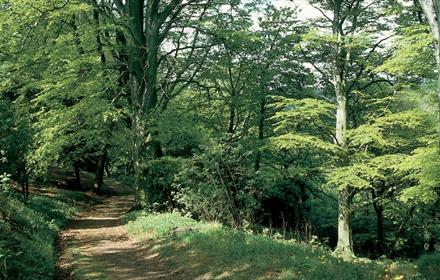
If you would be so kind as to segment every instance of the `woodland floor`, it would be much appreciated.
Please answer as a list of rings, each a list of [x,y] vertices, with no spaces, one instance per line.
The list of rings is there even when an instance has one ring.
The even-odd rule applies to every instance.
[[[184,279],[183,270],[150,249],[153,245],[131,239],[128,235],[124,223],[123,215],[131,208],[134,197],[121,191],[122,186],[115,182],[110,182],[109,189],[114,195],[103,198],[103,202],[91,207],[71,221],[70,226],[61,232],[59,238],[59,257],[57,265],[56,279],[128,279],[132,280],[143,279]]]

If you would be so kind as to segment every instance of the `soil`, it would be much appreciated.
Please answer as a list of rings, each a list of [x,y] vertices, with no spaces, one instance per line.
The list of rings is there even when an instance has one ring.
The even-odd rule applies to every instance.
[[[70,226],[61,232],[58,240],[59,254],[55,279],[128,279],[133,280],[148,279],[186,279],[183,274],[182,269],[161,256],[151,248],[155,244],[148,244],[148,241],[138,241],[130,238],[125,230],[123,215],[128,212],[132,205],[134,197],[133,195],[120,194],[117,190],[119,186],[115,186],[115,196],[105,197],[101,203],[90,208],[71,221]]]

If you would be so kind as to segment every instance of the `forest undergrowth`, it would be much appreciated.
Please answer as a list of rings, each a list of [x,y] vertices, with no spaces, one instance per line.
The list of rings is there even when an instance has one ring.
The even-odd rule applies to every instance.
[[[376,279],[439,279],[440,271],[435,264],[440,255],[427,255],[414,262],[404,261],[393,261],[388,259],[372,260],[357,258],[350,261],[344,261],[332,254],[331,250],[318,243],[307,243],[283,239],[280,235],[270,236],[232,229],[217,223],[199,222],[193,219],[182,216],[179,212],[157,214],[140,211],[131,213],[126,216],[128,233],[134,238],[144,241],[147,246],[185,269],[185,273],[192,279],[202,276],[206,279],[339,279],[363,279],[367,280]]]
[[[56,240],[58,233],[68,222],[72,217],[89,204],[98,202],[98,198],[88,193],[79,192],[57,189],[39,189],[37,193],[31,195],[28,200],[24,200],[20,194],[12,191],[8,192],[0,192],[0,279],[28,280],[51,279],[54,273],[57,255]]]

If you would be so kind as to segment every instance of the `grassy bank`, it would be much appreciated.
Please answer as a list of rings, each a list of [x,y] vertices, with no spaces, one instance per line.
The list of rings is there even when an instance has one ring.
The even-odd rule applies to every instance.
[[[141,240],[148,239],[149,250],[157,251],[163,256],[170,259],[178,267],[183,267],[184,273],[192,279],[201,276],[212,279],[333,279],[363,279],[367,280],[378,279],[422,279],[414,265],[409,263],[371,262],[362,261],[354,262],[344,262],[332,256],[329,250],[322,247],[299,243],[293,241],[279,240],[231,229],[214,223],[203,223],[184,217],[177,213],[157,214],[149,214],[141,212],[129,214],[127,228],[130,235]]]
[[[32,194],[27,204],[21,198],[18,193],[0,193],[0,279],[52,279],[54,271],[56,256],[55,240],[60,229],[67,223],[69,219],[83,207],[93,200],[94,198],[84,193],[53,189],[48,189],[38,194]]]

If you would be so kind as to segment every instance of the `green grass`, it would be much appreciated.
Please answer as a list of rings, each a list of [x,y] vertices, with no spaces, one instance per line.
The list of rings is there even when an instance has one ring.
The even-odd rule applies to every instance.
[[[54,242],[61,227],[67,223],[70,218],[82,208],[91,199],[86,194],[63,190],[48,190],[44,195],[31,195],[28,203],[25,204],[18,193],[0,193],[0,279],[52,279],[53,275],[56,258],[56,250]]]
[[[272,239],[268,237],[231,229],[218,224],[198,222],[186,217],[182,217],[179,213],[149,214],[142,212],[137,212],[127,215],[127,229],[130,235],[140,240],[147,239],[146,244],[150,249],[158,252],[176,265],[184,268],[185,275],[192,279],[199,276],[209,277],[213,279],[311,279],[315,280],[336,279],[340,280],[349,279],[415,279],[415,272],[411,265],[404,265],[397,268],[392,263],[374,262],[344,262],[332,256],[330,251],[322,247],[289,241]],[[175,228],[189,228],[193,229],[176,234]],[[405,278],[398,278],[405,273]]]

